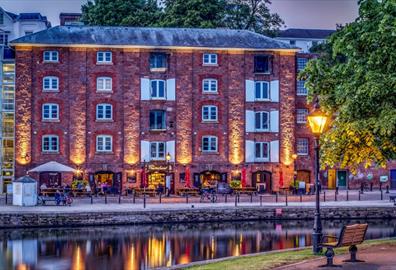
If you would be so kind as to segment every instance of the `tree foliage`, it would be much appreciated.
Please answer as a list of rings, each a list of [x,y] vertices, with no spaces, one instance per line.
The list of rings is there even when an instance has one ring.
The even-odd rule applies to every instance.
[[[149,26],[211,28],[224,27],[234,29],[244,29],[253,31],[264,34],[273,35],[284,24],[278,14],[270,12],[268,7],[271,3],[270,0],[164,0],[164,8],[159,7],[156,0],[91,0],[82,7],[82,20],[86,25],[127,26]]]
[[[345,26],[330,37],[329,41],[321,50],[321,57],[309,62],[306,68],[300,75],[300,79],[306,79],[306,86],[309,91],[309,101],[317,96],[320,101],[321,108],[334,117],[332,125],[322,138],[321,157],[324,164],[331,166],[339,164],[343,167],[348,167],[355,171],[361,163],[367,167],[376,165],[384,167],[389,159],[396,159],[396,13],[396,0],[360,0],[359,16],[356,21]]]

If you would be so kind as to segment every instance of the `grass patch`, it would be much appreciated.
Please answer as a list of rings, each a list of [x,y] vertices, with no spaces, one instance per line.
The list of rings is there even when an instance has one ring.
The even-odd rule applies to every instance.
[[[194,270],[217,270],[221,269],[234,270],[265,270],[289,264],[300,262],[305,260],[317,258],[323,256],[313,255],[311,247],[302,250],[292,251],[282,251],[273,253],[231,258],[223,261],[194,266],[185,269]],[[357,247],[360,249],[366,249],[378,245],[396,245],[396,239],[387,239],[383,240],[368,240]],[[336,254],[344,254],[348,252],[348,247],[344,248],[335,249]]]

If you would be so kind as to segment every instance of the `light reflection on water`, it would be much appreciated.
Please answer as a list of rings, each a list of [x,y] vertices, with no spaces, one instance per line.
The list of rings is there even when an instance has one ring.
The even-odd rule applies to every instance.
[[[196,261],[274,250],[307,246],[311,245],[312,222],[293,221],[283,222],[268,222],[259,221],[255,222],[220,223],[216,224],[208,223],[169,225],[100,227],[25,230],[0,230],[0,269],[35,270],[48,270],[52,269],[61,270],[99,270],[103,269],[126,270],[149,269],[189,263]],[[396,236],[396,220],[388,221],[369,221],[369,229],[367,238],[380,238]],[[336,235],[344,222],[336,222],[326,222],[324,228],[325,232]]]

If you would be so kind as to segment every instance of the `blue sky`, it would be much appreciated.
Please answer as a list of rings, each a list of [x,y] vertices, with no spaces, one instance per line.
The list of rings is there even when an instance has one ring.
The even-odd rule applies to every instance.
[[[286,23],[287,27],[300,28],[310,28],[333,29],[337,23],[343,24],[354,21],[358,13],[358,7],[357,0],[272,0],[271,10],[278,13]],[[81,5],[88,0],[0,0],[0,6],[5,10],[16,13],[25,12],[39,12],[48,17],[53,26],[59,24],[59,12],[80,12]]]

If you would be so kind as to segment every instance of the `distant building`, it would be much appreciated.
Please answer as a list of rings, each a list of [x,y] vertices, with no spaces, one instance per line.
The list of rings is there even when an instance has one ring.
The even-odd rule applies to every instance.
[[[0,6],[0,95],[0,139],[1,143],[0,162],[0,193],[5,192],[5,185],[11,182],[14,178],[14,135],[15,91],[15,60],[14,51],[8,47],[8,42],[19,37],[37,32],[49,28],[51,25],[45,16],[43,16],[39,13],[22,13],[18,15],[5,11]]]
[[[59,20],[60,18],[60,25],[64,26],[73,25],[83,25],[83,22],[80,21],[82,14],[80,13],[60,13]]]
[[[302,29],[291,28],[281,31],[276,39],[289,43],[291,45],[301,48],[302,52],[306,53],[310,52],[311,47],[324,42],[329,36],[335,32],[335,30],[310,29]]]

